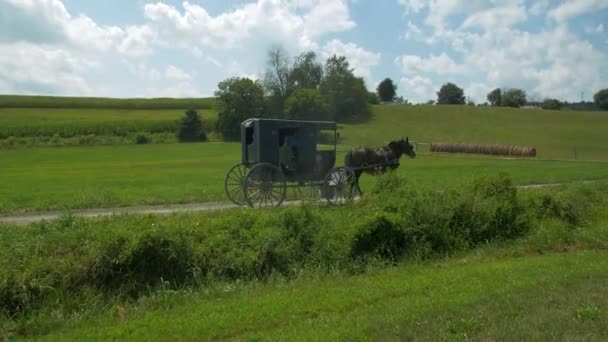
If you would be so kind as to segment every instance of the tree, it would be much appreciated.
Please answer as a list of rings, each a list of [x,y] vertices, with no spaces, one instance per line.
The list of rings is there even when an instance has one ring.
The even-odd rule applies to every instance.
[[[327,60],[322,81],[319,88],[321,94],[329,104],[334,120],[339,121],[344,121],[363,120],[368,119],[371,113],[370,107],[368,103],[368,91],[362,78],[355,77],[346,57],[334,55]]]
[[[377,89],[377,93],[379,97],[382,102],[391,102],[395,99],[397,87],[390,78],[386,78],[378,85]]]
[[[476,105],[474,101],[471,99],[470,98],[467,102],[467,105],[470,106],[474,106]]]
[[[594,96],[594,102],[597,107],[604,110],[608,110],[608,88],[598,91]]]
[[[516,88],[512,88],[507,90],[503,92],[501,102],[501,106],[512,107],[520,107],[526,104],[526,95],[525,91]]]
[[[541,108],[544,110],[559,110],[561,109],[561,105],[560,100],[547,98],[542,103]]]
[[[289,58],[287,52],[280,46],[275,46],[270,49],[268,53],[267,68],[264,79],[264,87],[269,95],[271,96],[271,110],[275,113],[282,114],[285,99],[290,95],[293,89],[290,79],[290,72]]]
[[[193,109],[189,109],[191,110],[186,111],[184,116],[180,122],[178,130],[178,140],[181,142],[190,142],[205,141],[207,137],[206,136],[203,126],[202,121],[197,111]]]
[[[326,101],[316,89],[301,88],[295,90],[291,96],[285,101],[285,116],[287,119],[302,120],[331,120],[329,106]]]
[[[429,105],[433,105],[435,104],[435,100],[431,100],[433,99],[429,100],[424,104]]]
[[[465,104],[465,98],[463,90],[456,85],[452,83],[448,82],[442,86],[437,94],[438,98],[437,99],[437,104],[441,105],[448,104]]]
[[[218,90],[214,93],[217,98],[218,112],[218,117],[217,126],[218,130],[226,140],[238,140],[240,137],[240,123],[251,117],[266,117],[266,110],[264,98],[264,90],[262,84],[258,81],[253,81],[247,78],[240,78],[236,77],[224,80],[218,84]]]
[[[323,65],[317,62],[315,52],[309,52],[303,53],[296,58],[290,73],[289,81],[294,88],[304,88],[317,89],[321,82],[323,75]]]
[[[372,105],[376,105],[380,103],[379,102],[378,95],[374,92],[368,92],[368,103]]]
[[[500,106],[501,104],[502,97],[502,93],[500,88],[497,88],[487,94],[487,99],[491,106]]]

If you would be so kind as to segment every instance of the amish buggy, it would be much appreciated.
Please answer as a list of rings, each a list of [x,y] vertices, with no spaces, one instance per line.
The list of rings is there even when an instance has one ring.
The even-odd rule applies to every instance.
[[[252,118],[241,123],[241,161],[235,165],[227,172],[224,183],[224,189],[227,196],[233,203],[257,208],[279,206],[286,200],[287,189],[294,189],[297,199],[319,200],[324,199],[331,204],[342,204],[352,201],[356,195],[361,192],[357,181],[363,172],[375,174],[396,168],[399,164],[399,159],[403,154],[414,155],[413,148],[407,140],[395,141],[381,148],[360,148],[352,150],[346,154],[344,166],[336,166],[337,124],[331,121],[311,121]]]

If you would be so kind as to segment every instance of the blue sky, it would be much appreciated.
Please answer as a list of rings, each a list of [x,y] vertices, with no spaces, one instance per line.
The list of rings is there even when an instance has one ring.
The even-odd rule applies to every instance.
[[[346,55],[357,74],[365,78],[368,88],[373,89],[385,77],[391,77],[399,85],[398,93],[413,102],[425,102],[436,97],[435,93],[442,84],[453,81],[464,89],[466,95],[477,102],[484,102],[486,93],[497,87],[522,87],[531,98],[555,97],[571,101],[590,99],[595,92],[608,86],[608,0],[428,0],[267,0],[247,1],[227,0],[156,1],[134,0],[0,0],[0,93],[105,96],[121,97],[194,96],[211,96],[221,80],[234,76],[260,78],[264,76],[266,53],[273,44],[280,44],[293,56],[313,49],[323,60],[332,54]]]

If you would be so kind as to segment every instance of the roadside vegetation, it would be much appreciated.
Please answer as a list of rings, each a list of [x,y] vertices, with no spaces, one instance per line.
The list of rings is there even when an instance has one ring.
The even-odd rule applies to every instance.
[[[606,183],[549,189],[517,191],[508,175],[478,178],[458,188],[440,190],[418,186],[393,173],[378,178],[371,190],[360,202],[344,208],[318,208],[308,205],[283,209],[259,210],[235,210],[203,214],[182,214],[166,217],[133,215],[93,219],[81,219],[68,215],[55,222],[44,222],[25,227],[3,226],[0,232],[0,294],[1,336],[28,336],[43,335],[76,322],[85,323],[98,315],[115,314],[116,307],[144,305],[165,298],[189,293],[203,296],[217,286],[241,286],[242,282],[263,284],[274,279],[296,279],[304,275],[319,277],[334,274],[349,276],[404,263],[411,264],[457,256],[475,249],[503,245],[512,247],[496,250],[494,254],[532,254],[564,250],[606,249]],[[363,298],[379,290],[368,284],[361,288]],[[583,256],[584,265],[580,270],[592,271],[598,269]],[[462,296],[475,296],[480,287],[469,287]],[[550,259],[531,260],[529,265],[547,263],[556,267]],[[537,278],[528,271],[521,274],[525,283]],[[360,319],[368,319],[373,312],[362,309]],[[341,302],[345,298],[330,295],[324,300]],[[254,308],[245,315],[263,314]],[[262,333],[264,328],[254,326],[253,330]],[[383,326],[378,326],[375,333],[382,333]],[[548,282],[557,273],[549,273]]]

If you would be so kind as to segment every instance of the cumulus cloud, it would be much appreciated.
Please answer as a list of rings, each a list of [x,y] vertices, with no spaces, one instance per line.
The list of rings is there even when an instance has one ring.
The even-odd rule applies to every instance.
[[[86,15],[72,16],[60,0],[0,0],[0,41],[9,42],[27,42],[41,44],[59,45],[87,50],[91,49],[104,52],[117,52],[127,55],[142,55],[150,52],[148,45],[154,36],[152,31],[146,27],[131,26],[126,28],[115,26],[103,26],[98,24]]]
[[[172,81],[181,82],[188,82],[192,80],[192,76],[183,70],[173,65],[169,65],[166,69],[165,72],[165,76],[168,80]]]
[[[467,72],[467,66],[457,63],[446,54],[444,53],[438,55],[431,54],[429,57],[422,57],[414,55],[404,55],[399,57],[395,60],[404,74],[415,74],[420,72],[427,73],[432,73],[440,75],[459,74]]]
[[[361,47],[353,43],[344,43],[336,39],[334,39],[323,46],[321,53],[323,58],[327,58],[333,55],[344,56],[348,59],[350,66],[354,69],[354,73],[358,76],[366,78],[368,84],[371,84],[369,79],[371,75],[371,68],[377,65],[381,58],[381,54],[368,51]]]
[[[591,93],[602,87],[602,77],[606,77],[608,62],[602,50],[573,33],[568,24],[559,22],[590,11],[608,8],[607,1],[571,1],[558,6],[549,12],[548,17],[555,19],[559,23],[546,26],[536,33],[520,30],[516,25],[527,21],[527,13],[521,1],[504,1],[497,5],[489,1],[464,1],[432,0],[426,3],[428,14],[424,21],[432,32],[423,40],[432,46],[450,46],[455,53],[425,56],[408,54],[398,57],[396,61],[405,76],[402,81],[412,85],[417,75],[422,74],[439,80],[447,75],[460,75],[469,82],[462,85],[469,96],[480,102],[485,100],[484,91],[499,87],[513,87],[522,88],[530,94],[554,97],[570,101],[578,100],[581,91]],[[544,1],[529,10],[538,14],[548,6]],[[461,25],[453,26],[452,16],[465,17]],[[419,78],[415,84],[421,93],[424,83]],[[589,29],[597,33],[603,31],[603,25]],[[453,55],[460,55],[461,62],[457,63],[453,61]],[[465,14],[463,8],[469,9]]]
[[[21,42],[9,44],[0,44],[0,93],[41,94],[39,93],[62,95],[90,95],[92,91],[89,83],[80,75],[97,66],[87,59],[81,58],[64,49],[52,47],[35,45],[30,43]]]
[[[412,77],[402,77],[400,80],[400,91],[404,93],[406,98],[408,98],[411,102],[416,103],[422,103],[427,101],[436,99],[436,87],[433,83],[431,79],[419,76]]]
[[[241,6],[231,11],[214,16],[210,15],[204,7],[185,1],[182,10],[162,2],[146,4],[144,10],[147,19],[165,41],[178,42],[186,46],[194,45],[206,48],[225,48],[242,47],[244,43],[253,39],[258,43],[265,41],[278,41],[287,44],[295,44],[295,48],[304,49],[316,48],[316,39],[324,34],[348,30],[354,27],[355,23],[350,17],[347,0],[325,0],[293,1],[259,0]]]
[[[604,0],[570,0],[565,2],[557,7],[549,11],[548,17],[559,22],[563,22],[568,20],[571,18],[582,15],[589,12],[603,10],[608,8],[608,1]]]

